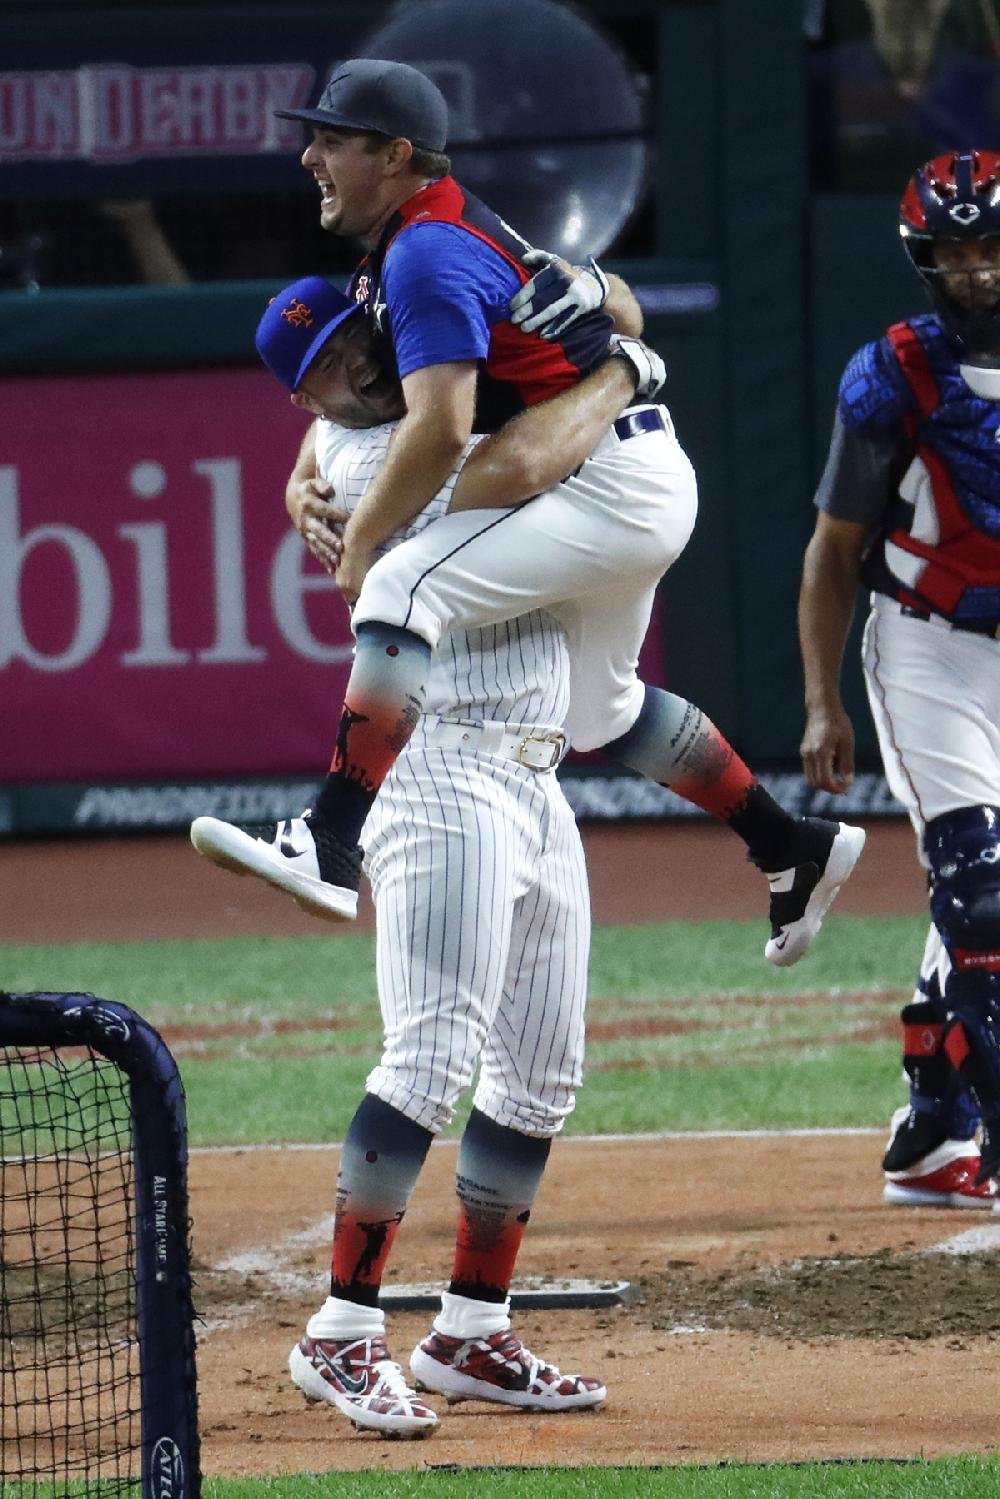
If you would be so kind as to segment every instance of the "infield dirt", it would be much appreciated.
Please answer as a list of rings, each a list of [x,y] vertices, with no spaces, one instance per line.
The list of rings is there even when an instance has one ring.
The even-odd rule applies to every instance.
[[[286,1355],[324,1294],[336,1151],[227,1152],[193,1157],[191,1175],[199,1306],[207,1324],[200,1341],[199,1366],[205,1472],[220,1475],[452,1464],[639,1464],[984,1453],[1000,1450],[994,1411],[969,1392],[992,1387],[1000,1345],[1000,1289],[995,1270],[1000,1224],[989,1213],[895,1209],[881,1205],[877,1136],[564,1141],[555,1147],[522,1254],[523,1275],[631,1281],[638,1299],[615,1308],[523,1312],[514,1325],[527,1344],[567,1370],[598,1375],[610,1391],[598,1412],[538,1416],[485,1405],[439,1406],[443,1424],[431,1441],[404,1444],[357,1433],[328,1407],[307,1406],[287,1378]],[[451,1266],[453,1144],[435,1146],[396,1245],[390,1282],[441,1282]],[[390,1349],[402,1363],[429,1325],[429,1312],[389,1316]],[[968,1256],[936,1248],[974,1230],[982,1251]]]

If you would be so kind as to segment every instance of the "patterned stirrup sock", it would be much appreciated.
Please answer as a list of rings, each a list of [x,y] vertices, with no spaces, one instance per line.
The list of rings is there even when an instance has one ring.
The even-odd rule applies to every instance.
[[[313,809],[314,816],[332,825],[347,844],[356,844],[375,797],[401,750],[405,747],[421,715],[431,651],[425,640],[409,631],[375,622],[358,626],[356,651],[330,770]]]
[[[499,1125],[474,1108],[463,1134],[456,1171],[456,1190],[460,1202],[454,1264],[449,1290],[454,1295],[478,1302],[506,1303],[514,1267],[551,1146],[551,1138],[533,1138]]]
[[[697,706],[667,691],[646,685],[643,706],[634,725],[625,735],[604,747],[603,753],[665,786],[726,824],[747,844],[752,859],[762,868],[779,869],[789,865],[785,862],[796,823],[757,782],[755,776],[708,717]]]
[[[340,1300],[376,1307],[383,1271],[433,1135],[372,1095],[366,1095],[353,1119],[342,1149],[338,1183],[332,1254],[331,1296]]]

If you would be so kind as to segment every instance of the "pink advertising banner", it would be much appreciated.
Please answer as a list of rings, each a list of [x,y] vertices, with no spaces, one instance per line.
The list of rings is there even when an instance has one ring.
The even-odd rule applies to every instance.
[[[283,500],[285,483],[307,423],[262,370],[237,369],[0,380],[0,783],[96,781],[322,774],[328,762],[352,651],[348,613],[331,579],[312,561],[288,523]],[[663,682],[662,632],[655,616],[640,663],[647,681]]]
[[[331,580],[309,558],[287,521],[283,488],[306,424],[264,371],[242,369],[0,380],[0,781],[323,772],[327,763],[350,656],[348,613]]]

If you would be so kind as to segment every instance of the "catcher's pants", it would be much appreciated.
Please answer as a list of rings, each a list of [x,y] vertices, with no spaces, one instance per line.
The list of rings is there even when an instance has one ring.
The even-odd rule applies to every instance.
[[[875,593],[863,640],[864,675],[889,787],[908,811],[922,849],[924,826],[936,816],[965,807],[1000,806],[1000,643],[986,636],[954,630],[944,621],[915,619],[902,614],[896,601]]]
[[[574,476],[529,502],[509,510],[478,510],[446,515],[380,559],[370,571],[353,612],[353,625],[376,620],[413,630],[434,646],[447,631],[495,623],[544,607],[566,630],[571,658],[571,704],[566,726],[567,738],[580,750],[596,749],[628,732],[643,705],[644,689],[637,675],[639,651],[650,619],[657,582],[685,547],[696,520],[697,496],[695,474],[663,408],[651,408],[663,413],[664,428],[622,437],[611,429]]]
[[[917,836],[919,859],[927,867],[922,840],[926,823],[940,815],[967,806],[1000,805],[1000,643],[987,637],[951,629],[945,621],[915,619],[902,613],[897,602],[875,592],[863,639],[864,677],[888,783],[894,795],[906,808]],[[951,963],[932,922],[920,971],[925,978],[936,972],[943,993]]]
[[[537,773],[500,758],[428,745],[429,729],[420,724],[382,787],[362,834],[377,916],[377,980],[385,1032],[383,1059],[367,1079],[367,1089],[430,1131],[450,1121],[457,1100],[480,1065],[474,1105],[497,1123],[537,1137],[556,1134],[573,1107],[582,1072],[590,924],[589,894],[583,852],[575,820],[554,773]]]

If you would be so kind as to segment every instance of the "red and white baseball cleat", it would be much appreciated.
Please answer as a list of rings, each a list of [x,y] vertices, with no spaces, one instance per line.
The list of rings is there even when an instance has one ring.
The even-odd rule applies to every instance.
[[[980,1162],[980,1153],[974,1140],[946,1140],[918,1159],[911,1161],[905,1168],[884,1171],[883,1199],[890,1205],[990,1209],[998,1201],[998,1184],[992,1177],[978,1186],[976,1180]],[[904,1106],[893,1114],[888,1157],[898,1132],[910,1118],[910,1109]]]
[[[433,1433],[439,1425],[439,1418],[407,1385],[400,1365],[390,1359],[384,1337],[363,1338],[351,1341],[315,1340],[304,1336],[290,1353],[289,1366],[292,1380],[310,1402],[328,1402],[343,1414],[360,1430],[374,1430],[387,1437],[420,1439]]]
[[[467,1399],[499,1402],[529,1410],[554,1412],[595,1407],[605,1399],[608,1391],[599,1380],[579,1375],[565,1375],[527,1350],[510,1329],[482,1338],[463,1339],[433,1332],[413,1350],[409,1364],[418,1388],[444,1394],[450,1405]]]

